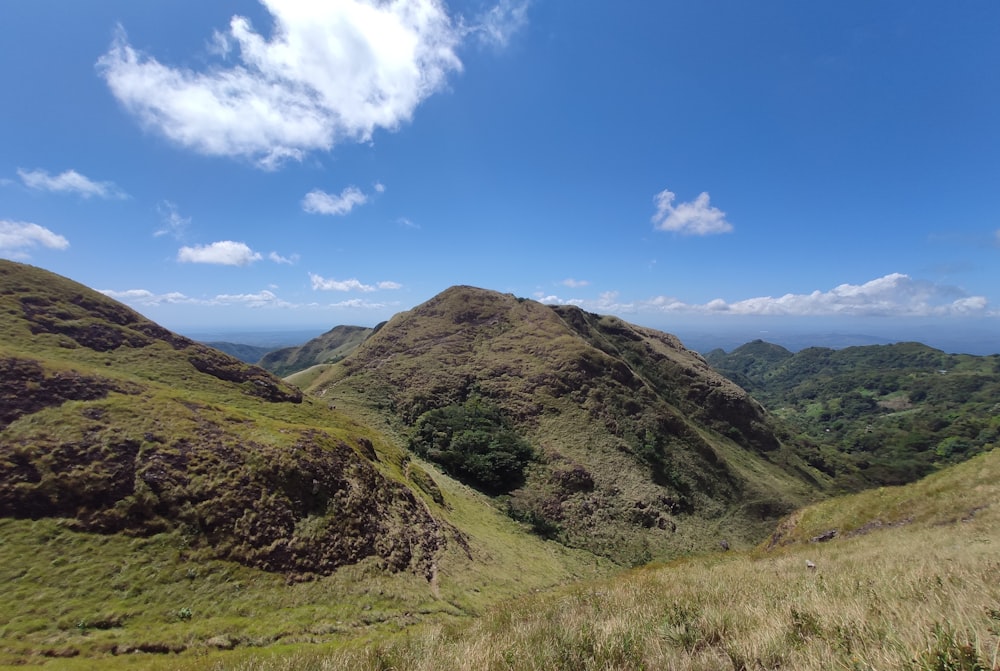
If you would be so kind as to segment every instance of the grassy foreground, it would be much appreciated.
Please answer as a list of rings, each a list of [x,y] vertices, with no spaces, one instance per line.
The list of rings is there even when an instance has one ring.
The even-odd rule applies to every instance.
[[[551,669],[657,669],[700,670],[735,669],[990,671],[1000,668],[1000,513],[994,504],[1000,494],[1000,455],[997,451],[912,486],[892,491],[894,518],[884,519],[876,506],[867,524],[857,524],[857,508],[887,496],[883,490],[841,500],[847,516],[837,520],[833,501],[822,504],[821,515],[801,515],[822,525],[840,525],[847,532],[828,543],[800,542],[747,553],[724,553],[635,570],[613,579],[580,584],[510,602],[471,622],[432,626],[386,642],[324,654],[300,654],[217,663],[211,669],[241,671],[436,669],[544,670]],[[937,499],[932,515],[927,501]],[[812,533],[803,525],[796,533]]]

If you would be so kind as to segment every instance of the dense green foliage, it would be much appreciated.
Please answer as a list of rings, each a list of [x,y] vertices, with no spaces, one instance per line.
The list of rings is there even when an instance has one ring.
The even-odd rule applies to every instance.
[[[426,412],[418,420],[409,446],[413,451],[439,465],[449,474],[488,493],[495,494],[507,492],[523,483],[525,468],[534,455],[532,448],[507,422],[499,409],[473,397],[462,404],[455,404]]]
[[[794,354],[777,346],[756,340],[727,354],[717,349],[705,357],[715,368],[746,388],[786,423],[791,438],[798,441],[811,464],[837,477],[842,485],[850,488],[910,482],[945,465],[961,462],[1000,443],[1000,355],[980,356],[950,354],[916,343],[854,347],[843,349],[809,348]]]

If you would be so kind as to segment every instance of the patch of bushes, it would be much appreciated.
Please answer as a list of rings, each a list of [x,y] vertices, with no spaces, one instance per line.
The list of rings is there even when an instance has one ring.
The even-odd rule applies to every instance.
[[[535,455],[533,449],[509,424],[499,409],[478,398],[472,398],[461,404],[454,404],[425,412],[417,419],[409,447],[417,454],[437,464],[450,475],[489,494],[496,495],[508,492],[523,484],[525,468]]]

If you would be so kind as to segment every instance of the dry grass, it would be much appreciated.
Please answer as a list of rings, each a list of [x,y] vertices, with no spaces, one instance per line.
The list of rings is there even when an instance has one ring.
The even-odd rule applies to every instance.
[[[616,580],[579,586],[510,603],[487,614],[471,625],[437,627],[399,640],[326,656],[305,655],[218,665],[216,669],[273,671],[279,669],[355,670],[402,669],[550,670],[555,669],[796,669],[807,670],[957,669],[997,669],[1000,622],[1000,520],[994,512],[950,527],[900,528],[820,546],[791,548],[772,556],[726,556],[714,561],[685,560],[666,566],[634,571]],[[806,568],[806,557],[818,564],[816,570]]]
[[[526,671],[558,669],[657,669],[700,670],[735,669],[985,671],[1000,669],[1000,510],[995,509],[996,489],[976,484],[976,475],[987,477],[1000,466],[1000,453],[990,454],[936,478],[894,492],[896,509],[920,508],[949,482],[957,488],[954,496],[977,513],[963,518],[932,516],[825,543],[797,542],[777,549],[703,556],[631,571],[617,578],[581,584],[508,602],[470,623],[436,626],[390,641],[329,654],[301,654],[268,660],[252,659],[212,667],[237,671],[311,670],[448,669]],[[839,524],[853,518],[855,497],[840,500],[847,518],[836,520],[825,502],[825,522]]]

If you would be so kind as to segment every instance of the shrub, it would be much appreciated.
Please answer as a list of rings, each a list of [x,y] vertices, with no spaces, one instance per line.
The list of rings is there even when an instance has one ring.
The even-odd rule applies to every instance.
[[[417,420],[410,447],[417,454],[440,465],[447,473],[487,493],[500,494],[510,491],[523,483],[525,468],[535,454],[528,443],[519,436],[502,415],[499,409],[479,399],[473,398],[462,404],[455,404],[425,412]]]

